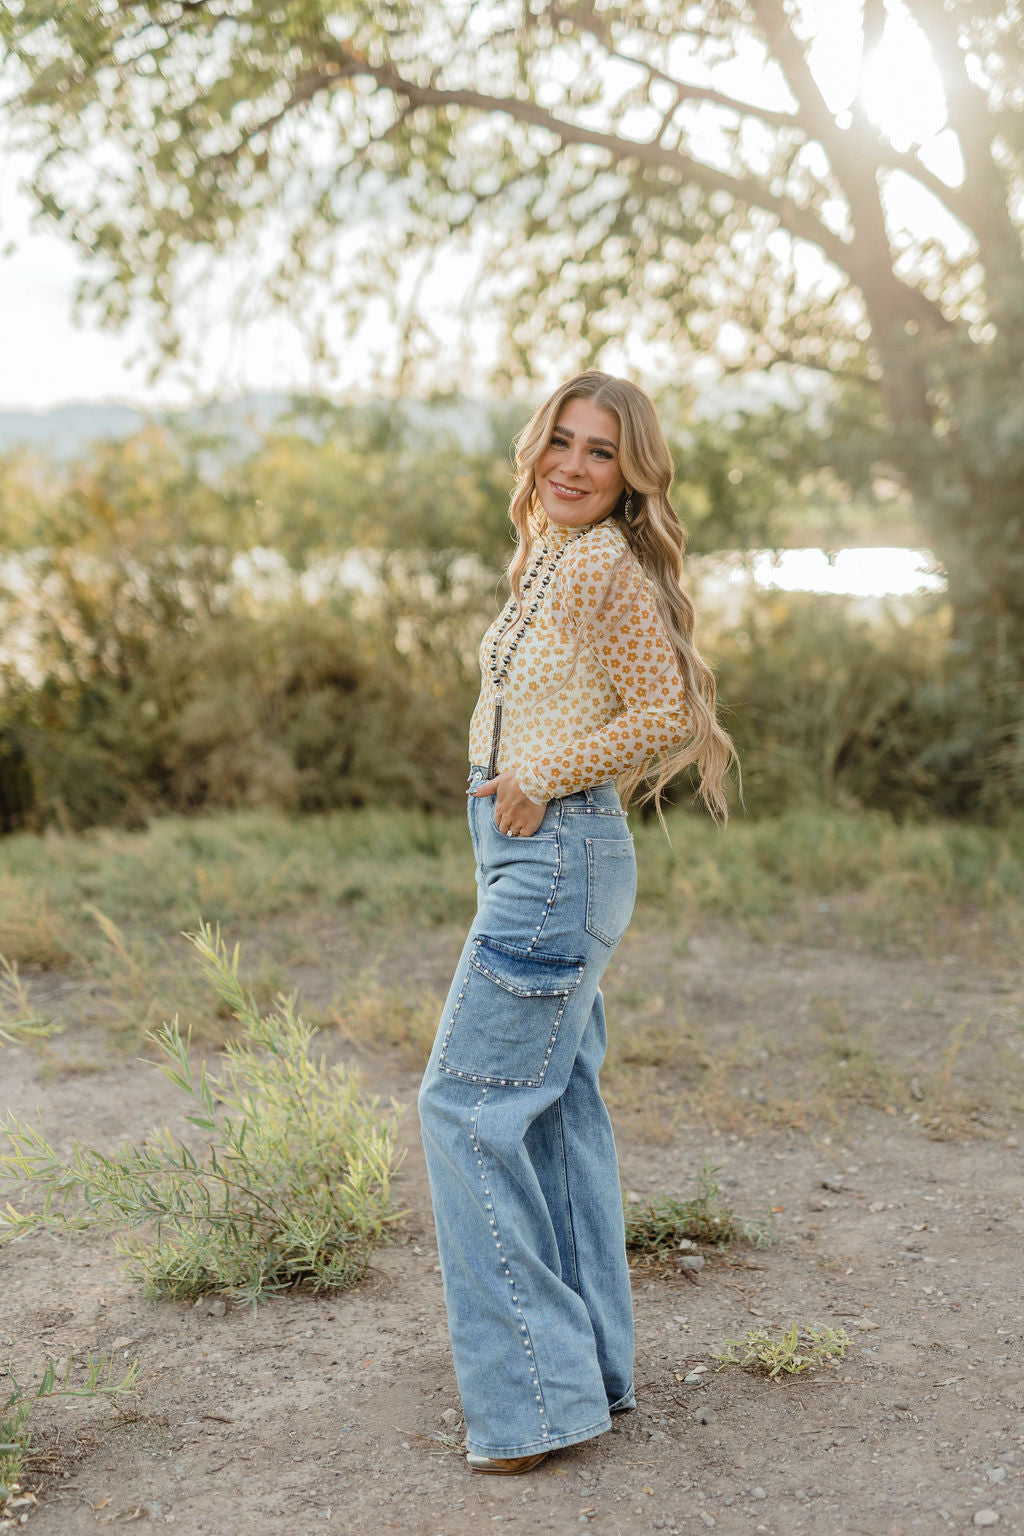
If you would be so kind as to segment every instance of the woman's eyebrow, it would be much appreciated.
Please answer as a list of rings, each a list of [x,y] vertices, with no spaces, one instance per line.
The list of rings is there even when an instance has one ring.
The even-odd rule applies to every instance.
[[[587,442],[594,444],[599,444],[608,446],[617,450],[618,444],[612,440],[601,437],[592,436],[587,438]],[[575,434],[571,429],[558,425],[553,429],[560,434],[570,438],[574,438]]]

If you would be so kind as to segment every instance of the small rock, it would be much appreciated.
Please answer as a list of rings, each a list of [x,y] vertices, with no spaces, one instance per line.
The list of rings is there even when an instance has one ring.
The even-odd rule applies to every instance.
[[[880,1213],[886,1209],[886,1202],[881,1200],[869,1202],[867,1208],[870,1213]]]
[[[683,1238],[678,1242],[677,1247],[678,1251],[683,1252],[693,1252],[697,1247],[696,1242],[687,1238]]]
[[[879,1330],[880,1324],[868,1318],[861,1318],[854,1325],[858,1331],[862,1331],[866,1332]]]
[[[763,1500],[767,1498],[767,1492],[763,1487],[757,1486],[750,1490],[750,1498],[757,1500]]]
[[[896,1411],[910,1412],[910,1403],[905,1401],[895,1401],[892,1406]]]
[[[208,1315],[215,1317],[223,1317],[226,1313],[227,1308],[225,1302],[222,1298],[218,1297],[210,1301],[206,1309]]]
[[[807,1209],[811,1212],[822,1212],[825,1208],[825,1204],[820,1198],[812,1197],[807,1202]]]
[[[845,1186],[843,1176],[840,1174],[821,1180],[821,1187],[827,1190],[835,1193],[839,1193],[843,1191]]]
[[[976,1512],[973,1517],[973,1525],[976,1527],[991,1527],[997,1524],[1000,1518],[998,1514],[995,1510],[986,1508]]]
[[[112,1350],[122,1350],[131,1347],[134,1341],[131,1336],[120,1336],[113,1340],[110,1346]]]
[[[700,1272],[705,1266],[705,1260],[700,1254],[680,1254],[675,1257],[675,1263],[677,1267],[686,1272]]]
[[[714,1422],[714,1413],[708,1408],[701,1408],[695,1413],[694,1418],[698,1424],[707,1426]]]
[[[708,1512],[704,1511],[699,1511],[699,1517],[706,1527],[711,1528],[715,1527],[717,1523],[715,1517]]]
[[[797,1489],[794,1493],[794,1498],[798,1501],[803,1502],[807,1500],[807,1494],[805,1490],[801,1489]]]
[[[1005,1467],[994,1467],[987,1469],[987,1477],[990,1482],[995,1483],[1000,1483],[1005,1480],[1006,1475],[1006,1471]]]
[[[1017,1148],[1020,1144],[1018,1139],[1016,1136],[1010,1135],[1005,1138],[1005,1145],[1010,1148]]]
[[[448,1428],[452,1428],[460,1422],[461,1416],[459,1412],[451,1407],[443,1411],[441,1416],[444,1423]]]
[[[695,1370],[687,1373],[683,1379],[685,1384],[702,1384],[703,1380],[703,1373]]]

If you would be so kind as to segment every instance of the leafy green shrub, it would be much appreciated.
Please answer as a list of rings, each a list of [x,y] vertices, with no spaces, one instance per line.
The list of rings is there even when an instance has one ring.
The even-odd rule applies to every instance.
[[[752,598],[740,622],[710,633],[706,645],[717,671],[724,718],[735,739],[743,769],[746,806],[752,816],[813,803],[886,810],[900,816],[959,815],[1006,810],[1024,786],[1009,780],[983,745],[987,725],[979,713],[982,706],[953,664],[948,609],[927,605],[907,620],[895,605],[880,604],[869,619],[853,599],[818,594],[765,592]]]
[[[773,1223],[770,1214],[757,1220],[743,1219],[722,1202],[721,1191],[716,1179],[718,1170],[706,1159],[701,1171],[696,1195],[683,1202],[667,1196],[640,1206],[625,1206],[626,1247],[652,1259],[666,1258],[683,1243],[700,1242],[711,1245],[720,1245],[735,1241],[742,1241],[765,1247],[773,1241]]]
[[[194,1071],[177,1019],[151,1035],[163,1058],[159,1069],[194,1105],[186,1118],[206,1138],[198,1152],[165,1129],[140,1145],[108,1154],[76,1144],[71,1157],[62,1157],[36,1128],[12,1119],[5,1128],[11,1150],[0,1159],[0,1168],[44,1197],[40,1212],[20,1212],[10,1205],[0,1217],[0,1243],[37,1229],[116,1231],[118,1248],[152,1296],[184,1298],[217,1291],[254,1304],[269,1293],[297,1284],[324,1291],[353,1283],[364,1274],[372,1251],[400,1218],[390,1185],[400,1159],[395,1146],[396,1113],[381,1118],[378,1099],[361,1097],[357,1078],[341,1066],[329,1068],[310,1051],[314,1031],[295,1011],[295,996],[279,996],[271,1014],[262,1017],[238,978],[239,947],[229,956],[219,932],[204,925],[190,938],[204,974],[239,1024],[241,1038],[226,1047],[223,1072]]]
[[[491,585],[510,549],[503,509],[510,481],[507,422],[478,419],[469,448],[463,421],[395,409],[338,411],[306,401],[295,418],[229,446],[170,424],[92,448],[65,467],[0,456],[4,551],[15,555],[0,574],[0,831],[142,824],[156,811],[225,807],[314,811],[368,804],[454,810],[465,773],[466,725],[477,691],[476,644],[493,608]],[[996,815],[1021,801],[1024,767],[1012,732],[994,726],[991,698],[972,684],[942,605],[877,605],[871,614],[841,597],[757,592],[738,623],[701,606],[702,643],[718,672],[725,719],[737,740],[751,816],[825,804],[883,809],[901,817]],[[751,436],[718,426],[690,430],[678,500],[703,549],[773,540],[792,524],[778,514],[780,484],[807,487],[799,463],[805,440],[795,417],[770,411]],[[675,789],[685,799],[689,775]]]

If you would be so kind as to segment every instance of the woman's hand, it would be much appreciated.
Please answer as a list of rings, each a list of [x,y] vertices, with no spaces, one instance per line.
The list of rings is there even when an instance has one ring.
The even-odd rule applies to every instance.
[[[531,836],[541,826],[547,805],[538,805],[523,794],[513,769],[502,772],[495,778],[481,783],[472,793],[477,797],[494,795],[496,799],[495,820],[498,829],[507,836]]]

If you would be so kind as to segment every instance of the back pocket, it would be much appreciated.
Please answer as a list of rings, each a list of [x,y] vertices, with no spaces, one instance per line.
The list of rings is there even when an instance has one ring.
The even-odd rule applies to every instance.
[[[498,1086],[537,1086],[543,1082],[566,1004],[581,980],[585,963],[583,957],[543,954],[480,935],[473,947],[457,997],[447,1023],[437,1065],[451,1075]]]
[[[609,946],[615,945],[624,933],[631,917],[636,897],[637,879],[635,855],[631,836],[613,839],[586,838],[588,882],[586,928],[588,932]]]

